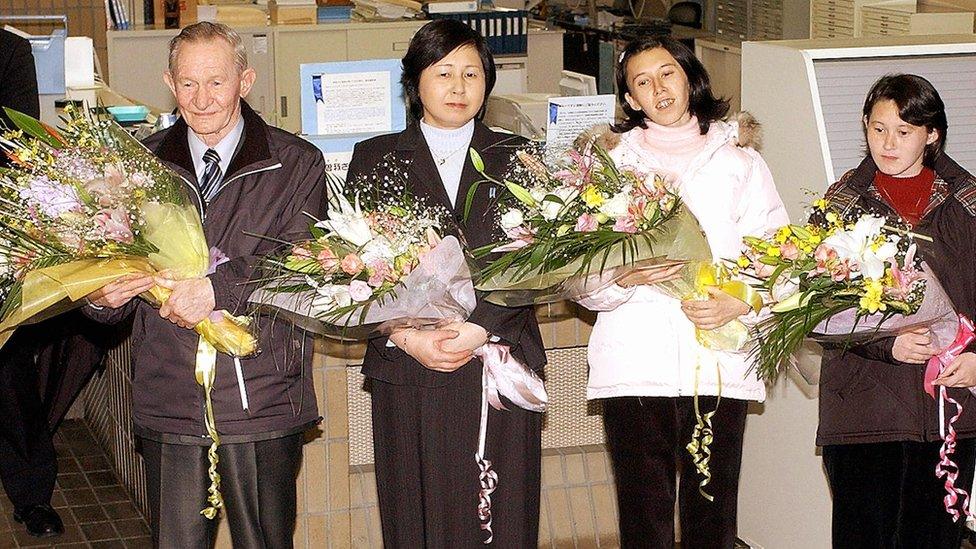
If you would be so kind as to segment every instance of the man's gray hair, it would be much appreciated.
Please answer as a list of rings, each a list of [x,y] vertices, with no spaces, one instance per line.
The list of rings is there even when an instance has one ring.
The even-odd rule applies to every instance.
[[[170,41],[168,66],[171,74],[176,74],[178,56],[183,44],[223,39],[235,52],[235,63],[240,73],[248,68],[246,49],[240,36],[235,30],[224,24],[203,21],[184,27],[181,32]]]

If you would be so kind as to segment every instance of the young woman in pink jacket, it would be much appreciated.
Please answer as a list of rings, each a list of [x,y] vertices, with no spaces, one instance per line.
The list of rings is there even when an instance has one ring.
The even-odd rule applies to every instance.
[[[622,547],[672,547],[674,542],[674,511],[676,494],[679,502],[682,546],[700,548],[732,548],[736,537],[737,490],[747,402],[764,400],[765,386],[749,370],[746,352],[716,352],[698,344],[694,328],[713,329],[736,319],[748,322],[754,315],[746,304],[716,290],[708,300],[682,302],[657,291],[652,285],[675,275],[675,267],[629,275],[614,285],[578,300],[582,305],[599,313],[589,344],[588,399],[603,399],[605,429],[615,472]],[[669,38],[648,37],[631,42],[621,54],[616,72],[618,96],[627,118],[598,139],[618,164],[673,177],[684,203],[701,223],[716,262],[739,257],[744,235],[761,236],[790,221],[765,163],[756,151],[758,126],[747,114],[729,122],[722,121],[730,108],[727,101],[714,97],[705,68],[683,44]],[[685,447],[691,439],[695,423],[694,396],[698,394],[702,414],[715,409],[718,395],[722,399],[712,420],[714,432],[710,463],[711,479],[705,491],[715,499],[708,502],[699,491],[700,478]],[[679,488],[676,471],[683,471]]]

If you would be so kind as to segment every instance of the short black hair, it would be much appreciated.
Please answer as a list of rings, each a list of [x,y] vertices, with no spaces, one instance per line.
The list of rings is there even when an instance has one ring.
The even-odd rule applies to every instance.
[[[716,98],[712,90],[708,73],[703,65],[689,48],[677,40],[670,37],[654,36],[645,36],[633,40],[626,45],[621,53],[615,70],[618,100],[626,117],[612,129],[620,134],[636,127],[646,128],[645,113],[632,108],[626,100],[626,95],[629,91],[629,84],[627,80],[627,65],[631,58],[643,52],[657,48],[663,48],[671,54],[684,72],[689,82],[689,112],[697,117],[700,133],[705,135],[712,122],[725,118],[731,106],[726,98]]]
[[[423,117],[423,107],[419,91],[419,85],[422,72],[460,47],[468,45],[476,49],[482,62],[485,76],[485,93],[482,106],[476,116],[478,120],[483,118],[487,104],[487,100],[496,81],[496,71],[493,57],[484,38],[475,30],[458,20],[452,19],[437,19],[425,25],[414,35],[402,60],[402,69],[401,84],[411,120],[418,121]]]
[[[881,101],[892,100],[898,108],[900,118],[909,124],[926,128],[927,132],[938,131],[938,140],[926,146],[923,158],[923,166],[934,168],[935,160],[944,152],[947,135],[947,119],[944,103],[934,86],[925,78],[912,74],[891,74],[882,77],[873,85],[866,98],[863,109],[863,116],[868,119],[875,105]],[[867,128],[865,124],[865,138]]]

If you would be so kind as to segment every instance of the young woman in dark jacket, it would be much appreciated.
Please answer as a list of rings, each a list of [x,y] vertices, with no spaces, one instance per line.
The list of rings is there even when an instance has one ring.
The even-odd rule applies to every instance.
[[[965,520],[954,521],[944,507],[945,481],[935,476],[941,448],[938,402],[922,389],[926,361],[940,350],[926,328],[847,349],[829,349],[824,352],[820,392],[820,420],[817,443],[823,447],[823,458],[833,497],[833,547],[960,547]],[[947,124],[943,102],[928,80],[914,75],[894,75],[881,78],[868,93],[863,112],[869,156],[829,189],[825,198],[834,209],[849,215],[864,211],[886,215],[893,224],[907,225],[913,232],[931,239],[915,238],[921,257],[945,288],[958,313],[976,316],[976,276],[971,266],[976,253],[976,180],[944,153]],[[955,485],[968,491],[972,484],[976,443],[976,399],[966,388],[976,385],[976,346],[970,345],[934,383],[946,386],[950,397],[962,404],[964,411],[954,426],[959,438],[952,458],[960,468]],[[952,416],[955,408],[946,406],[945,420]]]
[[[473,456],[478,449],[482,386],[482,364],[468,351],[452,352],[441,346],[458,335],[457,330],[404,330],[370,340],[362,368],[370,384],[376,479],[384,545],[391,548],[447,547],[479,547],[487,537],[478,516],[479,467]],[[467,220],[463,216],[466,193],[480,177],[469,158],[469,147],[480,152],[487,173],[500,174],[506,170],[520,138],[492,132],[479,121],[495,79],[495,65],[483,38],[469,27],[455,20],[436,20],[416,33],[404,58],[402,81],[413,121],[403,132],[370,139],[356,145],[349,168],[348,181],[367,175],[382,176],[384,161],[407,171],[407,192],[452,211],[460,229],[453,230],[470,249],[503,239],[497,225],[496,199],[488,185],[479,186]],[[519,549],[538,545],[542,415],[508,404],[508,411],[488,411],[486,456],[500,479],[491,497],[492,546]],[[507,345],[518,359],[540,373],[546,359],[533,308],[502,308],[479,299],[475,310],[460,330]]]

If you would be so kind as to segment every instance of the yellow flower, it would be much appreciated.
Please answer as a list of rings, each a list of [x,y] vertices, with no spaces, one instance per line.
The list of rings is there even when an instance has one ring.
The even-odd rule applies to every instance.
[[[783,226],[777,230],[774,239],[777,243],[781,244],[785,243],[788,238],[792,233],[790,226]]]
[[[838,216],[833,212],[828,212],[825,216],[826,221],[829,223],[833,224],[837,223],[838,219]]]
[[[605,200],[605,198],[596,187],[591,185],[584,190],[582,197],[586,205],[591,208],[599,207]]]
[[[877,280],[865,280],[863,286],[864,292],[859,301],[859,305],[861,309],[873,314],[879,311],[885,311],[887,307],[882,300],[884,290],[881,281]]]
[[[748,267],[749,266],[751,262],[750,262],[749,258],[744,255],[740,255],[736,262],[739,267],[744,268]]]
[[[823,198],[821,198],[813,202],[813,207],[818,210],[822,211],[826,211],[828,204],[828,202]]]
[[[778,257],[781,255],[780,252],[780,248],[775,246],[771,246],[766,250],[766,254],[772,257]]]

